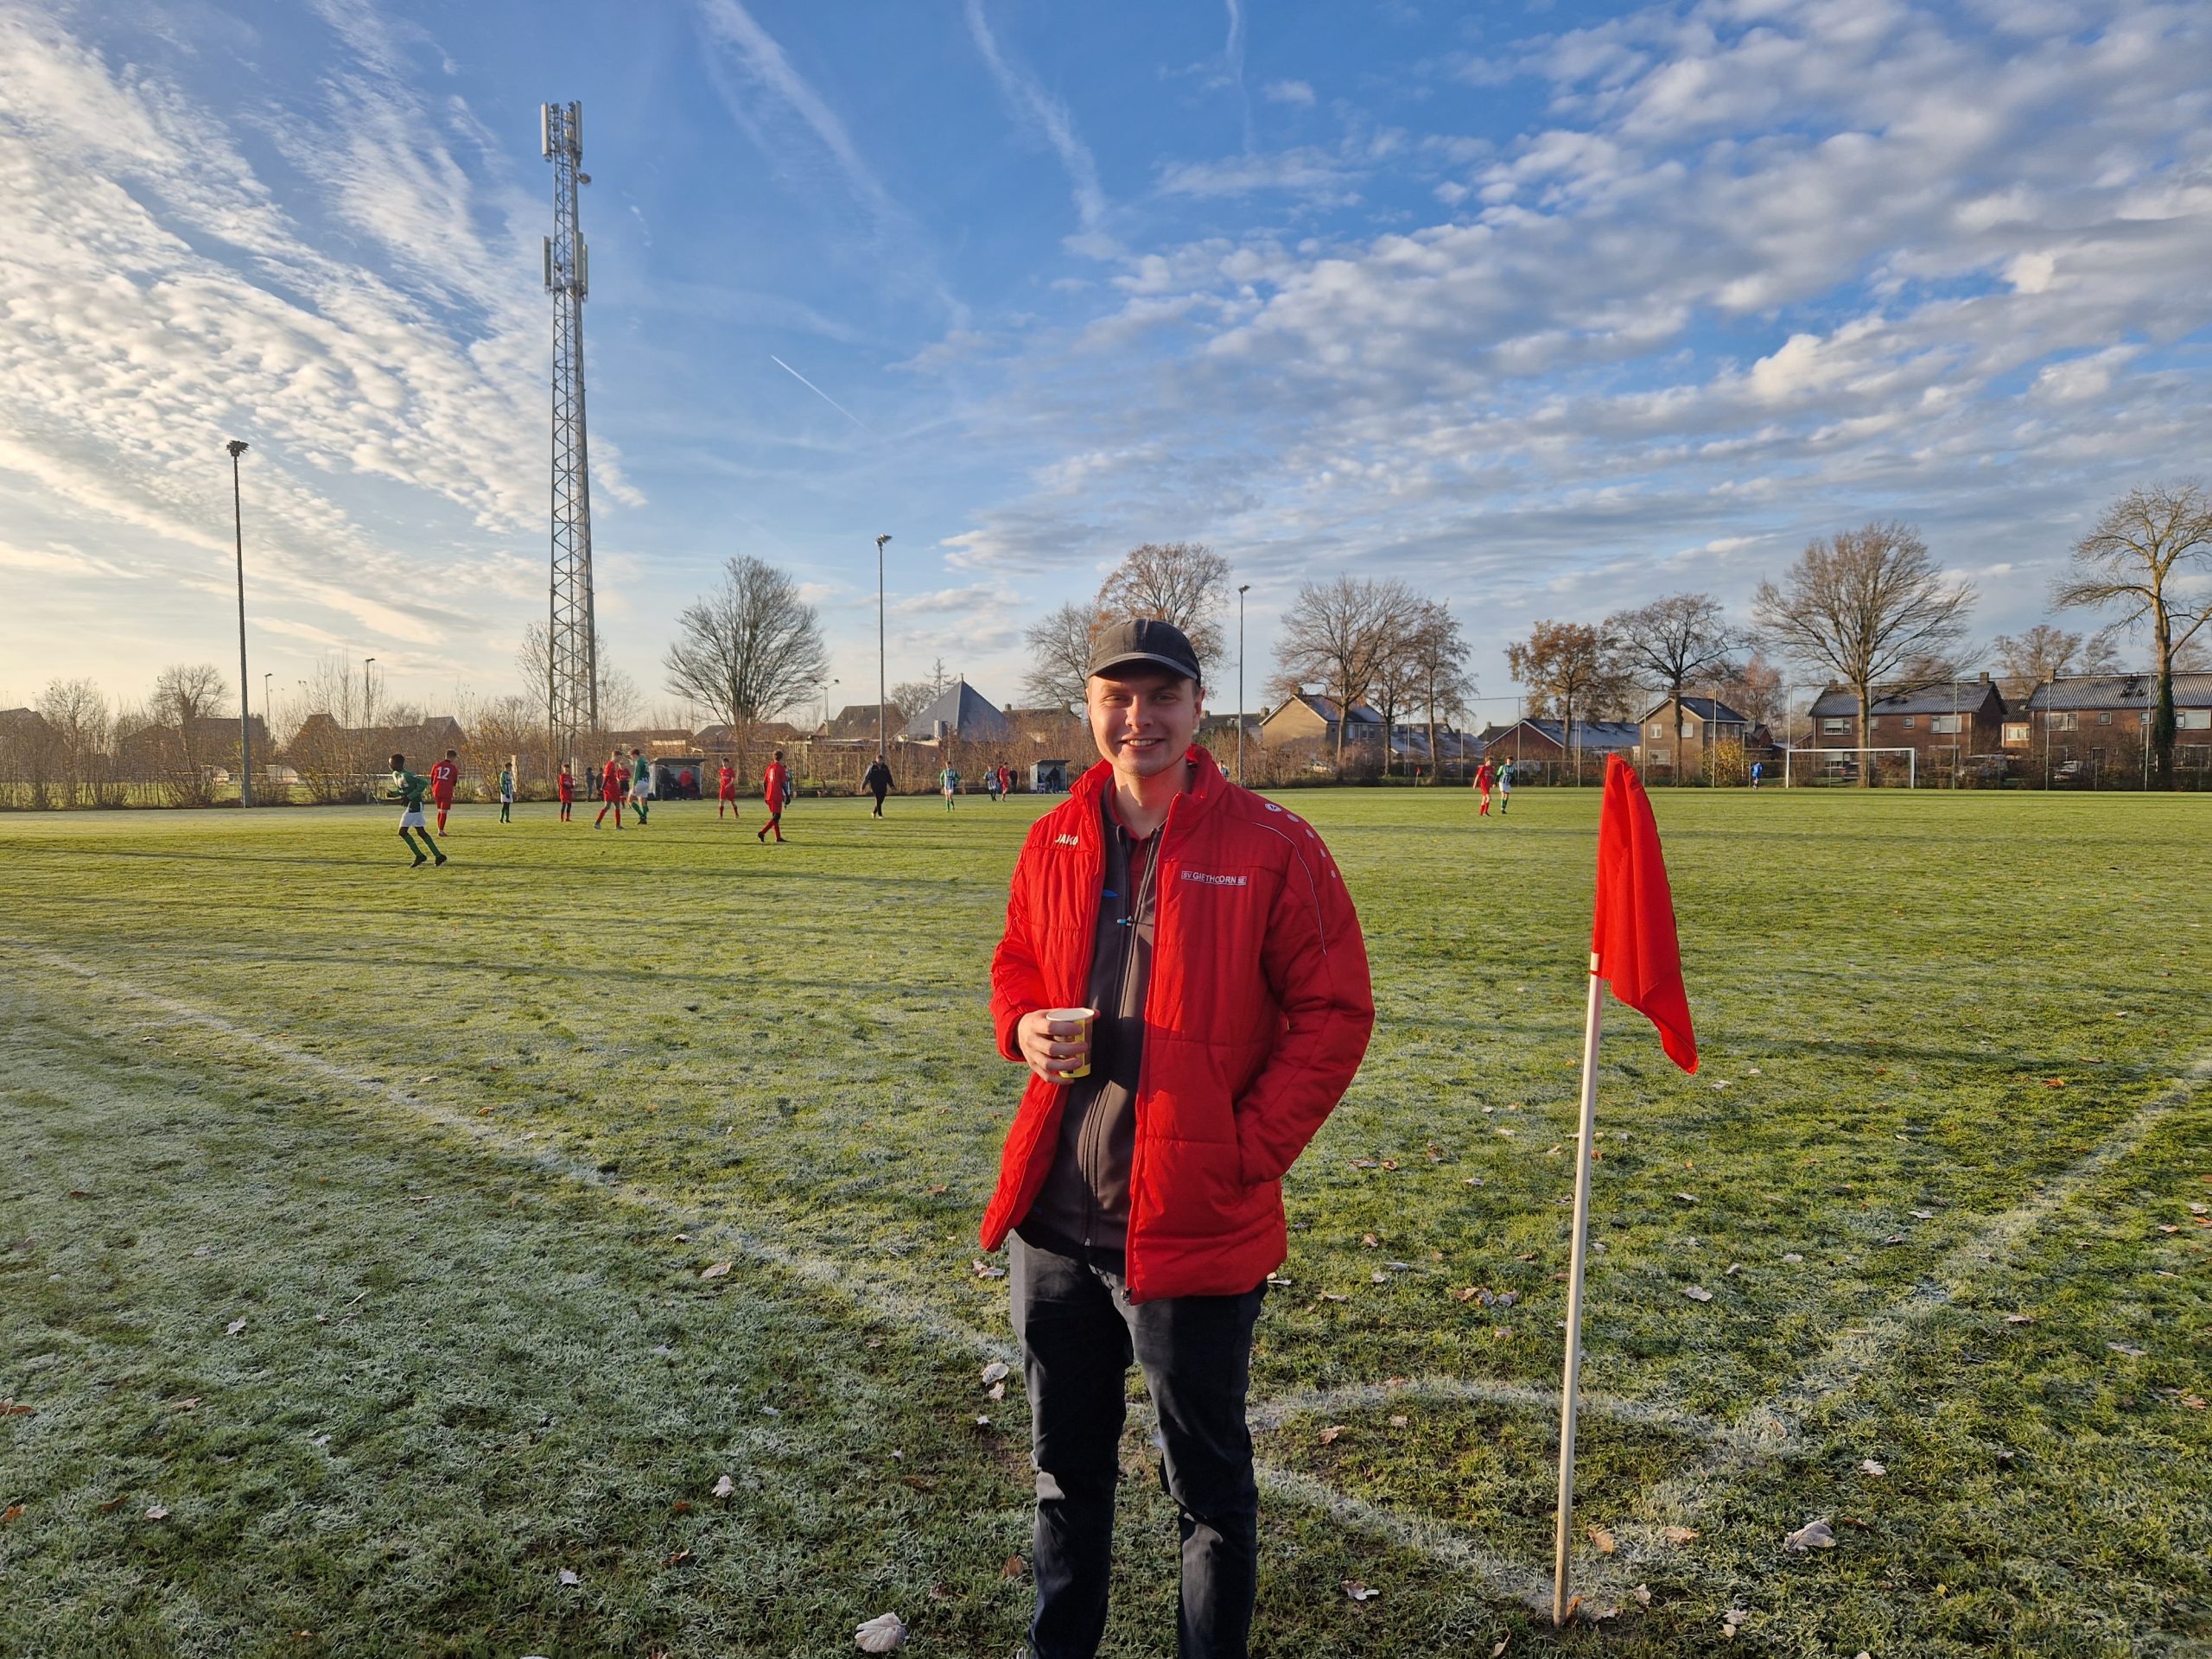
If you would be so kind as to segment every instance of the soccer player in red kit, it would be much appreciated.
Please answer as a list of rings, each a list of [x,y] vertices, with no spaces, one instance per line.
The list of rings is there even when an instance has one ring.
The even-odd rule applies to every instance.
[[[457,751],[448,748],[444,758],[435,764],[431,769],[432,801],[435,808],[437,831],[441,836],[446,833],[448,814],[453,803],[458,774]]]
[[[767,821],[756,833],[756,839],[764,842],[770,831],[773,830],[776,842],[780,844],[785,841],[780,830],[780,816],[785,798],[788,784],[788,772],[784,761],[784,752],[779,748],[764,772],[763,789],[765,800],[769,816]]]
[[[623,828],[622,804],[628,785],[628,772],[619,747],[603,768],[601,778],[602,805],[594,824],[595,830],[601,826],[610,809],[613,811],[617,830]]]
[[[722,817],[726,810],[733,816],[742,817],[735,793],[734,768],[725,760],[720,766],[718,772],[718,821]]]
[[[560,806],[559,816],[562,822],[570,822],[575,790],[575,780],[569,763],[563,761],[559,772],[557,785]]]

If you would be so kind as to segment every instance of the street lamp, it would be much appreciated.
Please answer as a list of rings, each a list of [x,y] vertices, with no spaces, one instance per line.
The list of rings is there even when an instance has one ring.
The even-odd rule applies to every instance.
[[[238,458],[250,447],[245,441],[231,440],[226,447],[233,464],[234,513],[240,654],[241,808],[250,808],[253,805],[251,756],[248,705],[248,677],[243,576],[242,510],[240,496]]]
[[[372,686],[370,670],[376,659],[372,655],[364,658],[364,706],[362,715],[362,721],[365,732],[372,723]]]
[[[1245,719],[1244,702],[1245,595],[1250,585],[1245,582],[1237,588],[1239,623],[1238,646],[1237,741],[1236,761],[1237,784],[1243,785],[1243,756]]]
[[[824,682],[823,688],[823,717],[822,723],[825,734],[830,725],[829,695],[831,688],[841,683],[841,680],[834,677]]]
[[[879,568],[879,759],[887,758],[887,738],[886,714],[884,570],[884,546],[892,537],[887,533],[875,537]]]

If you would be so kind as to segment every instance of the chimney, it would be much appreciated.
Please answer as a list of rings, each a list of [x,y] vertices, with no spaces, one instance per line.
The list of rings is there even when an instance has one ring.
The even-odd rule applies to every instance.
[[[1982,671],[1980,675],[1980,682],[1985,685],[1988,684],[1991,677],[1987,671]]]

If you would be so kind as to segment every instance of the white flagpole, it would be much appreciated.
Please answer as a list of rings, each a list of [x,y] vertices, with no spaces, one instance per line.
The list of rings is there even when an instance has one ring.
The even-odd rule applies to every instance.
[[[1567,1607],[1575,1430],[1578,1402],[1583,1287],[1594,1134],[1595,1070],[1599,1055],[1604,982],[1599,976],[1599,957],[1593,950],[1590,961],[1573,1219],[1564,1369],[1561,1396],[1553,1618],[1555,1627],[1565,1623]]]

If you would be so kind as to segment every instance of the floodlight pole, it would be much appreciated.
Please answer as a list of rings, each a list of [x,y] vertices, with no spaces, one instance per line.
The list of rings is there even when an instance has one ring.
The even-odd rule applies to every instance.
[[[1245,583],[1237,588],[1239,630],[1238,633],[1237,738],[1236,758],[1236,781],[1241,787],[1244,782],[1243,763],[1245,719],[1244,702],[1245,596],[1250,584]]]
[[[887,736],[886,715],[887,701],[885,663],[884,546],[892,537],[887,533],[875,537],[879,569],[879,758],[887,765]]]
[[[242,514],[239,480],[238,457],[250,447],[245,441],[231,440],[226,447],[233,464],[234,531],[236,548],[240,663],[241,788],[240,803],[242,809],[252,807],[252,766],[248,704],[249,677],[247,663],[243,572]]]

